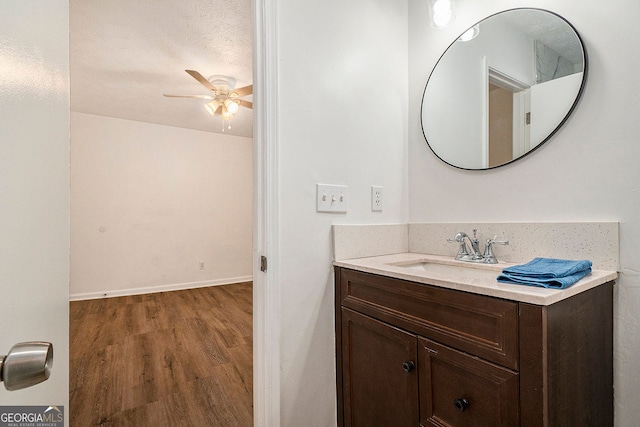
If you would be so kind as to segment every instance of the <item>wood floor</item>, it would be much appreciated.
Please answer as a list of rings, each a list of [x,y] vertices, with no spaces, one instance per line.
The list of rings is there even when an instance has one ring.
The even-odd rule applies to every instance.
[[[252,404],[252,283],[242,283],[207,288],[85,301],[75,301],[70,303],[70,425],[80,427],[97,426],[195,426],[236,426],[249,427],[253,425]]]

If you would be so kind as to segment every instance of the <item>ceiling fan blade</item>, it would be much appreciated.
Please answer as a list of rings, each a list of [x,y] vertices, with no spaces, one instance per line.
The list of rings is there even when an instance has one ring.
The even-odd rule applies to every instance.
[[[181,98],[194,98],[205,99],[209,100],[214,99],[214,96],[208,95],[176,95],[168,94],[164,94],[162,95],[166,97]]]
[[[247,95],[252,94],[253,86],[251,85],[246,86],[241,88],[231,90],[232,93],[237,93],[239,97],[242,97]]]
[[[197,80],[204,86],[209,89],[216,92],[216,88],[204,77],[198,72],[193,70],[185,70],[185,71]]]
[[[245,100],[238,100],[239,104],[244,107],[252,109],[253,103]]]

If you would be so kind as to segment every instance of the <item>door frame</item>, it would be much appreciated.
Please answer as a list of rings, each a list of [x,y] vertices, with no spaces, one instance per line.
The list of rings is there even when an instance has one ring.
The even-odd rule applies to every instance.
[[[253,379],[254,427],[280,426],[280,321],[278,271],[278,138],[277,115],[278,111],[277,58],[277,29],[276,22],[277,0],[254,0],[254,47],[253,51],[254,109],[253,168],[254,172],[253,213]],[[261,271],[261,257],[266,257],[266,271]]]
[[[482,59],[483,81],[485,82],[482,90],[484,101],[482,118],[483,122],[482,127],[482,163],[485,168],[489,167],[489,129],[488,125],[489,111],[489,84],[493,84],[499,87],[506,89],[514,94],[513,107],[513,137],[512,139],[514,159],[519,157],[528,151],[529,143],[529,129],[524,120],[526,112],[530,112],[530,85],[523,82],[489,65],[486,55]]]

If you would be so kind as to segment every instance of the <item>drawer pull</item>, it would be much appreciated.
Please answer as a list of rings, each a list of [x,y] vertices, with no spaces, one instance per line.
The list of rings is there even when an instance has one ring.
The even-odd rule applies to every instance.
[[[415,366],[415,363],[412,361],[408,361],[403,363],[403,370],[408,373],[414,370]]]
[[[463,399],[455,399],[454,404],[457,410],[461,412],[465,411],[469,406],[469,402],[467,399],[461,398]]]

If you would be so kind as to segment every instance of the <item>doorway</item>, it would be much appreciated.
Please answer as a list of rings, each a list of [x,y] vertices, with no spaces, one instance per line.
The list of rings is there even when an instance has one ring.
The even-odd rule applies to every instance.
[[[489,123],[488,127],[489,135],[489,167],[493,167],[510,162],[513,158],[513,96],[512,92],[490,83],[489,86]]]
[[[529,151],[530,141],[530,86],[492,67],[488,67],[487,98],[487,151],[488,167],[495,167],[509,162],[521,156]]]
[[[172,185],[168,175],[183,176],[189,173],[180,168],[170,169],[176,163],[186,164],[183,154],[178,153],[174,155],[160,154],[169,144],[166,140],[167,134],[174,132],[184,135],[188,131],[170,129],[154,123],[145,123],[130,119],[123,119],[119,117],[108,117],[104,118],[90,112],[72,112],[72,141],[77,139],[77,133],[73,133],[73,129],[77,129],[79,123],[85,124],[90,123],[83,132],[87,134],[83,141],[90,141],[99,143],[107,142],[99,145],[99,150],[93,153],[98,159],[87,175],[93,175],[93,178],[78,180],[88,186],[92,180],[96,181],[101,173],[112,175],[107,178],[117,181],[121,184],[119,188],[101,188],[97,191],[89,191],[84,194],[90,194],[92,198],[110,192],[118,198],[122,198],[123,194],[122,190],[132,186],[127,183],[138,183],[146,180],[148,184],[146,189],[136,190],[137,196],[133,194],[126,195],[140,199],[147,196],[159,198],[159,189],[166,189]],[[135,214],[140,220],[135,224],[130,224],[125,227],[112,221],[98,224],[93,224],[91,232],[95,238],[91,244],[107,246],[113,243],[108,240],[110,239],[123,241],[127,235],[155,234],[159,236],[166,233],[156,231],[162,228],[161,219],[167,216],[167,210],[148,205],[139,209]],[[165,265],[169,262],[173,262],[171,256],[164,254],[157,255],[149,260],[149,264],[142,268],[140,263],[133,262],[133,258],[118,254],[116,249],[109,254],[110,261],[119,261],[110,263],[112,267],[100,270],[101,279],[109,279],[118,278],[116,273],[124,270],[133,271],[138,270],[139,275],[129,279],[133,288],[138,291],[147,287],[148,283],[144,283],[144,276],[153,269],[153,265],[160,266]],[[197,258],[187,261],[188,267],[196,270],[192,278],[184,280],[170,279],[168,284],[199,283],[207,280],[201,280],[198,276],[201,272],[220,267],[228,268],[231,264],[225,256],[229,251],[219,251],[211,257],[212,261]],[[137,173],[134,165],[130,170],[125,168],[125,161],[133,161],[140,153],[143,158],[149,158],[153,156],[163,174],[159,174],[154,177],[149,171],[149,167],[137,167]],[[190,195],[191,204],[202,204],[202,199],[206,198],[206,194],[211,194],[217,201],[230,199],[219,191],[213,191],[202,188]],[[139,136],[144,134],[149,129],[155,133],[155,142],[159,142],[154,148],[155,150],[142,151]],[[124,293],[119,295],[120,289],[102,289],[97,286],[85,292],[85,297],[97,297],[100,292],[105,293],[110,297],[119,297],[126,298]],[[107,209],[103,209],[102,213],[112,209],[114,216],[117,211],[132,210],[135,206],[130,203],[125,203],[118,206],[113,205]],[[253,274],[253,255],[251,245],[249,245],[247,261],[249,266],[249,275]],[[99,168],[99,161],[100,155],[105,160],[104,164],[117,165],[107,172]],[[126,145],[130,143],[124,149],[134,149],[126,153],[115,154],[113,150],[117,144]],[[181,255],[187,256],[190,248],[176,239],[171,241],[176,246],[182,245]],[[237,160],[223,156],[216,157],[230,166],[237,166]],[[102,138],[110,131],[112,136],[119,128],[119,135],[111,139],[111,144],[107,141],[95,141]],[[248,207],[250,219],[246,232],[251,235],[252,224],[258,222],[252,218],[252,208]],[[152,243],[147,242],[145,250],[151,252],[156,250],[160,242]],[[72,209],[74,204],[91,202],[87,196],[83,198],[72,200]],[[100,263],[89,265],[91,261],[75,264],[90,267],[96,271]],[[192,226],[188,233],[191,237],[198,236],[198,230]],[[188,144],[194,139],[184,138],[180,135],[173,139],[178,140],[182,139],[183,143]],[[239,191],[239,187],[234,187],[235,183],[231,182],[228,186],[231,191]],[[180,229],[179,225],[176,227],[164,226],[164,231],[172,231],[176,229]],[[243,162],[251,167],[253,162],[250,155],[248,160]],[[178,204],[176,200],[179,191],[173,194],[172,202]],[[221,166],[217,164],[210,167],[211,170],[219,170]],[[72,68],[72,98],[74,78],[79,74],[74,74]],[[106,160],[114,160],[114,156],[120,156],[118,161],[110,163]],[[214,209],[206,206],[200,206],[201,210]],[[218,228],[214,232],[221,233],[226,230]],[[128,78],[137,79],[141,76],[133,75]],[[143,217],[139,212],[146,212],[147,216]],[[135,19],[127,18],[127,22],[135,21]],[[72,234],[72,240],[80,234]],[[244,278],[235,274],[234,278]],[[76,183],[75,189],[82,184]],[[187,241],[196,242],[193,238]],[[72,290],[72,293],[83,293]],[[117,230],[120,228],[127,228],[126,230]],[[152,221],[148,222],[149,217],[152,217]],[[180,206],[174,206],[178,211]],[[194,225],[199,221],[192,221]],[[179,269],[181,265],[175,265]],[[165,286],[166,282],[159,286]],[[74,269],[73,263],[70,268]],[[253,199],[257,199],[254,194]]]

